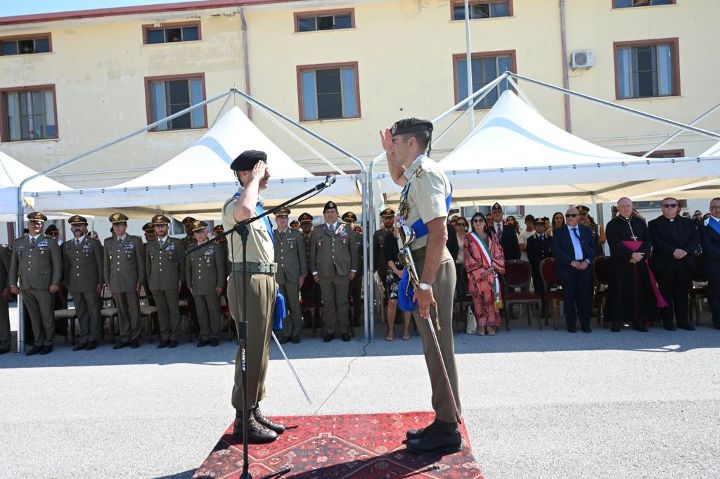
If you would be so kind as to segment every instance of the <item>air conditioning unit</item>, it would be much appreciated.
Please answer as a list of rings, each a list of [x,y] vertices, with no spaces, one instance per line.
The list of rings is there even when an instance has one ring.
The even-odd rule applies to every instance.
[[[591,68],[594,64],[594,60],[593,51],[588,49],[580,49],[576,50],[572,50],[570,57],[570,64],[571,68],[575,69],[580,68]]]

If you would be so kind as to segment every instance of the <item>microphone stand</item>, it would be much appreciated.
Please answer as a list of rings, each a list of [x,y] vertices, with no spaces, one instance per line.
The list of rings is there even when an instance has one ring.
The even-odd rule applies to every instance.
[[[306,191],[262,213],[239,222],[231,229],[220,234],[202,244],[188,250],[182,258],[196,251],[206,247],[233,233],[238,233],[241,239],[242,247],[242,296],[243,300],[242,309],[242,320],[237,322],[241,364],[241,378],[243,393],[242,425],[243,429],[243,470],[239,479],[252,479],[249,469],[249,452],[248,435],[249,431],[248,414],[247,365],[246,357],[248,324],[247,317],[247,282],[248,278],[247,267],[247,242],[249,234],[248,225],[297,201],[308,196],[314,195],[327,188],[335,182],[334,176],[328,175],[325,181]],[[267,479],[281,476],[290,471],[292,467],[288,466],[275,473],[264,476],[260,479]],[[236,280],[235,285],[236,298],[239,299]],[[231,254],[233,253],[232,248],[232,242],[230,242]]]

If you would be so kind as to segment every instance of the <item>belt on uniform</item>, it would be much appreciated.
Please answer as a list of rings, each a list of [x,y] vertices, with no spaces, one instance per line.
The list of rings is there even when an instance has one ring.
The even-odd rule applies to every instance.
[[[233,262],[231,268],[233,272],[241,272],[246,271],[251,274],[272,274],[276,273],[277,269],[277,263],[271,263],[247,262],[244,267],[243,263],[237,263]]]

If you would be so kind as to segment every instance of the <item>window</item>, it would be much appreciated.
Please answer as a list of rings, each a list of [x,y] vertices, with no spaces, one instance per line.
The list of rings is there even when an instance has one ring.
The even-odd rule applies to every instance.
[[[298,74],[300,110],[300,121],[350,118],[360,117],[360,107],[358,81],[358,66],[356,61],[351,63],[307,66],[298,66]]]
[[[676,4],[676,0],[613,0],[613,8],[627,8],[649,6]]]
[[[670,96],[680,95],[679,81],[678,40],[676,39],[654,40],[639,42],[615,43],[616,95],[618,99],[640,98]]]
[[[50,34],[43,34],[31,37],[8,37],[0,39],[0,56],[30,54],[51,52]]]
[[[153,123],[205,100],[204,76],[200,74],[181,77],[162,77],[146,78],[146,91],[148,106],[148,122]],[[150,131],[156,131],[175,130],[197,128],[204,128],[206,124],[206,107],[199,107],[181,116],[165,122]]]
[[[0,97],[3,127],[2,136],[2,141],[16,141],[45,139],[58,137],[54,86],[38,86],[12,90],[2,90]]]
[[[311,12],[295,13],[295,32],[303,32],[323,30],[348,29],[355,27],[354,16],[354,10],[349,10],[328,11],[318,12]]]
[[[515,71],[515,51],[476,53],[472,54],[472,79],[474,92],[486,85],[506,71]],[[467,63],[465,54],[458,54],[453,56],[454,64],[455,92],[455,104],[468,97],[467,78]],[[488,109],[492,107],[502,92],[510,88],[508,81],[503,81],[482,100],[475,105],[475,109]]]
[[[151,44],[193,41],[200,40],[200,22],[191,22],[193,23],[173,24],[169,24],[157,26],[153,25],[143,25],[144,44]]]
[[[470,19],[480,19],[496,17],[505,17],[512,16],[512,0],[468,0]],[[455,0],[451,2],[452,16],[452,20],[465,20],[465,4],[464,0]]]
[[[675,149],[671,150],[658,150],[651,153],[648,157],[651,158],[679,158],[685,156],[684,149]],[[628,155],[641,157],[647,152],[629,152]]]

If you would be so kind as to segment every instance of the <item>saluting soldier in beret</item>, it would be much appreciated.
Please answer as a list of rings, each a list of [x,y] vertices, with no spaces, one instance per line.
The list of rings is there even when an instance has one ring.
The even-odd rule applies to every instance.
[[[349,313],[348,295],[350,282],[356,275],[358,268],[358,254],[355,239],[355,232],[348,224],[339,222],[337,207],[334,202],[328,201],[324,206],[323,213],[325,222],[313,228],[311,239],[311,270],[315,281],[320,287],[324,311],[324,332],[323,341],[328,342],[333,339],[337,322],[339,322],[342,341],[350,341],[351,337],[348,317]]]
[[[186,258],[185,271],[187,284],[194,298],[200,332],[200,339],[196,347],[203,347],[209,345],[214,347],[218,345],[220,330],[220,297],[224,292],[226,277],[226,259],[224,255],[225,249],[220,245],[216,243],[190,253]],[[197,220],[192,225],[192,229],[197,245],[205,244],[208,240],[207,223]]]
[[[243,396],[241,348],[237,349],[232,403],[236,411],[233,436],[249,443],[265,443],[274,441],[286,428],[265,417],[259,409],[259,403],[265,396],[265,380],[269,357],[269,346],[272,330],[272,319],[277,287],[275,279],[276,264],[274,260],[273,231],[269,219],[265,218],[249,223],[246,254],[247,263],[243,265],[242,243],[239,233],[230,235],[228,250],[232,264],[227,291],[230,311],[240,332],[239,322],[247,321],[246,360],[248,437],[244,439],[242,428]],[[262,151],[249,150],[240,154],[230,166],[240,184],[238,193],[225,202],[222,211],[223,224],[226,231],[234,228],[240,222],[255,216],[264,210],[259,192],[267,187],[270,174],[267,168],[267,155]],[[243,268],[246,268],[247,279],[246,288],[247,298],[243,298]],[[247,308],[247,317],[243,319],[243,302]]]
[[[288,228],[288,217],[292,210],[286,207],[277,211],[275,216],[278,229],[274,230],[275,246],[275,260],[277,264],[276,280],[290,311],[290,320],[284,321],[280,342],[284,344],[292,340],[293,343],[299,343],[302,324],[302,317],[299,292],[308,273],[305,255],[305,242],[302,234],[298,231]]]
[[[363,269],[364,248],[362,231],[358,231],[359,225],[356,225],[357,221],[357,217],[353,212],[349,211],[344,213],[341,219],[355,232],[355,242],[358,255],[358,264],[357,273],[350,283],[350,295],[353,305],[353,326],[360,326],[362,322],[363,314],[362,287],[364,270]]]
[[[104,240],[105,257],[104,262],[104,279],[109,288],[118,311],[119,326],[121,339],[112,349],[120,349],[127,346],[134,348],[140,347],[138,341],[141,331],[141,325],[138,293],[145,278],[145,251],[140,237],[132,235],[126,233],[128,217],[121,213],[114,213],[108,218],[112,225],[113,236]]]
[[[34,212],[27,215],[29,234],[16,240],[14,250],[11,261],[8,281],[12,292],[16,294],[22,293],[25,306],[29,315],[35,340],[33,347],[26,353],[27,355],[42,354],[47,354],[52,351],[55,332],[53,307],[54,303],[53,295],[58,291],[62,276],[62,260],[61,251],[56,240],[43,234],[42,229],[47,217],[40,212]]]
[[[101,243],[88,235],[87,220],[83,216],[75,215],[68,219],[73,235],[73,239],[65,242],[62,246],[63,256],[64,284],[70,292],[74,300],[79,326],[79,342],[73,347],[73,351],[92,350],[96,348],[101,335],[102,323],[100,315],[100,296],[103,286],[103,249]]]
[[[417,237],[410,246],[419,278],[419,287],[414,293],[417,308],[412,312],[421,337],[432,388],[432,404],[436,414],[434,423],[430,427],[407,432],[407,447],[410,451],[422,453],[438,450],[455,451],[462,449],[462,440],[457,425],[457,416],[452,400],[454,395],[459,413],[460,409],[457,372],[455,362],[452,320],[453,298],[456,282],[456,271],[452,257],[446,246],[447,230],[445,223],[451,198],[451,185],[445,173],[426,154],[430,144],[433,125],[428,121],[411,118],[396,122],[391,128],[381,132],[381,141],[386,154],[389,171],[395,183],[403,187],[399,211],[405,223],[413,228]],[[452,389],[448,390],[430,328],[435,326],[435,321],[440,321],[437,338]],[[437,310],[438,318],[432,318]]]
[[[149,286],[156,304],[161,340],[158,348],[167,347],[176,348],[182,331],[180,317],[178,294],[184,274],[185,262],[179,260],[180,253],[184,252],[183,241],[169,236],[168,231],[170,220],[166,215],[156,215],[152,219],[156,235],[156,239],[148,243],[146,249],[146,268]]]

